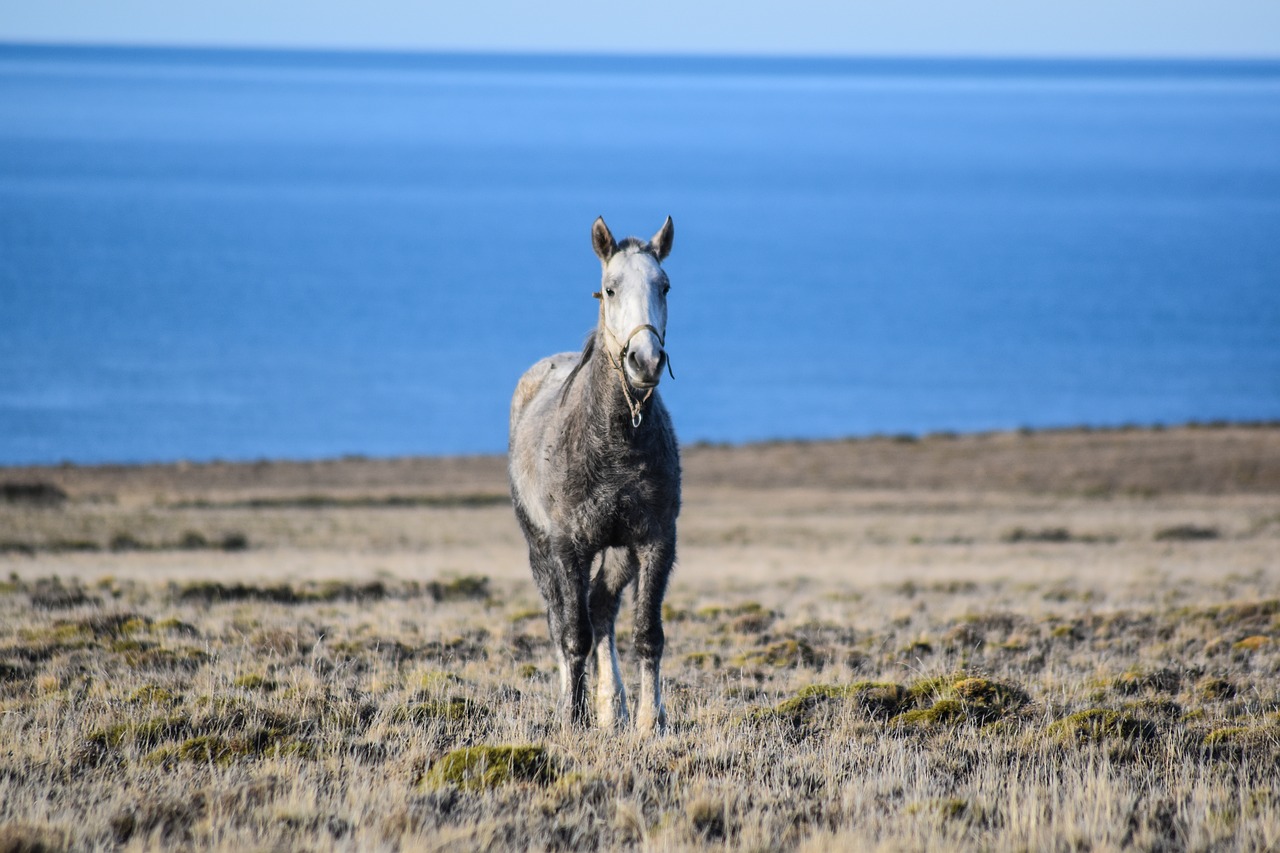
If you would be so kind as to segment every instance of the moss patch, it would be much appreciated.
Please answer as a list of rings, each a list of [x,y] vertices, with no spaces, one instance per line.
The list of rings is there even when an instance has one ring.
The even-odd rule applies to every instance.
[[[822,656],[808,643],[803,640],[788,639],[760,649],[738,655],[732,661],[732,665],[740,667],[760,667],[783,668],[816,667],[822,663]]]
[[[985,725],[1015,713],[1030,701],[1027,693],[1015,685],[965,673],[957,673],[922,680],[912,685],[908,692],[916,708],[905,712],[895,721],[907,725],[922,725],[971,723],[977,725]]]
[[[560,776],[560,771],[545,748],[539,745],[518,745],[514,746],[477,746],[454,750],[435,762],[423,783],[433,787],[453,786],[470,790],[492,789],[511,782],[545,785],[555,781]]]
[[[1155,723],[1140,719],[1129,714],[1109,709],[1091,708],[1076,713],[1056,721],[1049,726],[1047,732],[1049,736],[1062,743],[1100,742],[1113,739],[1129,741],[1150,739],[1157,734]]]
[[[895,715],[912,701],[908,691],[899,684],[886,682],[861,681],[851,684],[818,684],[808,686],[773,708],[759,709],[748,718],[756,722],[785,722],[797,726],[806,724],[826,712],[837,710],[850,702],[869,718],[883,720]]]
[[[1272,641],[1269,637],[1261,635],[1254,635],[1245,638],[1233,644],[1232,648],[1237,651],[1254,652],[1264,649],[1271,645]]]
[[[426,586],[426,590],[432,599],[438,602],[468,600],[485,600],[490,599],[489,578],[481,575],[467,575],[456,578],[440,581],[431,581]]]
[[[444,700],[432,700],[410,703],[397,708],[392,712],[391,719],[393,723],[404,723],[409,722],[419,725],[425,725],[433,721],[454,723],[485,718],[489,713],[489,709],[482,704],[466,698],[454,696]]]

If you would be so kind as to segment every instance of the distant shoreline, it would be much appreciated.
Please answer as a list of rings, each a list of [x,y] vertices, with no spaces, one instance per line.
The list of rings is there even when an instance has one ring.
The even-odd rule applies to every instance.
[[[776,488],[979,490],[1105,495],[1280,493],[1280,421],[1230,423],[1217,421],[1170,427],[1115,426],[1009,430],[968,433],[940,432],[806,440],[785,439],[737,444],[694,442],[682,447],[686,488]],[[491,503],[507,493],[505,453],[472,455],[383,457],[347,456],[306,460],[194,461],[0,466],[0,483],[48,483],[69,495],[154,494],[177,500],[199,499],[212,494],[243,501],[303,496],[312,501],[373,501],[397,506],[428,505],[441,501]]]
[[[725,441],[701,439],[681,443],[681,452],[712,450],[749,450],[753,448],[882,442],[909,443],[934,440],[977,439],[1004,436],[1100,435],[1236,429],[1245,430],[1280,430],[1280,419],[1237,420],[1213,419],[1168,425],[1128,423],[1095,425],[1083,424],[1063,426],[1001,428],[974,430],[887,431],[856,435],[811,438],[786,436],[742,441]],[[271,456],[187,458],[183,457],[140,460],[79,461],[72,459],[44,462],[0,462],[0,477],[4,472],[49,469],[123,469],[176,466],[186,468],[209,466],[259,466],[263,464],[315,464],[353,462],[390,462],[410,460],[463,460],[506,459],[506,452],[375,454],[350,452],[330,455],[304,456]]]

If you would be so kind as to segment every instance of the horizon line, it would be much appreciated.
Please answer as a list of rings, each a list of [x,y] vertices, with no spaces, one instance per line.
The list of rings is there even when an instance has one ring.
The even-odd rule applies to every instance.
[[[246,44],[189,42],[69,40],[63,41],[15,39],[0,36],[0,50],[69,50],[171,53],[310,55],[334,57],[423,58],[493,58],[649,61],[689,60],[715,62],[755,61],[892,64],[898,63],[1092,65],[1280,65],[1280,54],[1248,54],[1068,53],[1038,54],[957,52],[943,53],[908,52],[802,53],[779,51],[596,51],[573,48],[547,49],[484,47],[380,46],[272,44],[262,43]]]

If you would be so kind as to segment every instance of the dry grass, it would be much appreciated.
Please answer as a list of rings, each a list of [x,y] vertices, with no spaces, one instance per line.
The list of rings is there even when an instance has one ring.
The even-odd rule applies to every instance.
[[[554,713],[557,680],[541,612],[508,507],[448,498],[492,493],[492,481],[467,475],[456,484],[361,480],[342,490],[314,482],[254,484],[240,471],[229,488],[174,489],[168,477],[110,491],[138,474],[66,475],[61,500],[0,505],[0,539],[21,544],[0,557],[8,581],[0,583],[0,848],[613,849],[1269,849],[1280,845],[1280,504],[1269,491],[1073,494],[966,489],[875,491],[690,482],[679,571],[668,596],[665,683],[672,730],[659,739],[560,732]],[[619,628],[625,674],[635,686],[626,614]],[[239,533],[245,547],[224,548],[225,537]]]
[[[224,599],[213,585],[153,585],[106,580],[83,587],[42,578],[9,582],[0,601],[0,803],[7,830],[71,846],[330,847],[694,847],[710,841],[734,849],[834,847],[1049,849],[1096,845],[1159,848],[1265,849],[1280,840],[1280,644],[1280,600],[1229,600],[1222,585],[1194,590],[1200,605],[1169,607],[1154,599],[1119,609],[1101,608],[1035,584],[988,583],[866,590],[861,600],[785,591],[766,608],[751,600],[708,606],[676,589],[668,608],[670,647],[666,680],[673,730],[658,741],[563,734],[555,725],[553,661],[530,588],[520,584],[435,600],[427,585],[242,587]],[[962,617],[938,618],[960,595],[969,605]],[[1025,600],[1036,600],[1039,617],[1022,616]]]

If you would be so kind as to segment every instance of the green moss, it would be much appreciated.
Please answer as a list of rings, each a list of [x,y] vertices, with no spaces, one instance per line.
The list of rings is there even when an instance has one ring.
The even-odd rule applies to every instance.
[[[814,667],[821,663],[821,657],[806,641],[790,639],[772,644],[767,647],[738,655],[731,661],[734,666],[743,667],[762,667],[783,668]]]
[[[544,747],[539,745],[519,745],[515,746],[476,746],[452,751],[434,763],[423,782],[430,787],[452,786],[472,790],[484,790],[515,782],[546,785],[555,781],[560,775],[559,769]]]
[[[200,648],[190,647],[168,648],[155,646],[151,644],[139,644],[136,648],[124,649],[125,662],[130,668],[138,669],[195,671],[212,660],[209,654]]]
[[[696,610],[693,615],[698,619],[706,621],[735,617],[769,615],[770,611],[766,610],[758,601],[747,601],[733,606],[711,605],[705,606]]]
[[[202,735],[187,740],[176,747],[175,757],[183,761],[199,763],[215,763],[222,764],[229,763],[235,756],[236,751],[228,740],[220,736],[214,735]]]
[[[933,645],[926,638],[919,638],[909,643],[902,648],[902,653],[908,655],[917,656],[931,654],[933,651]]]
[[[517,624],[525,621],[542,619],[544,616],[544,610],[531,608],[518,611],[509,617],[510,623]]]
[[[1179,690],[1182,680],[1181,674],[1169,668],[1163,668],[1152,671],[1130,670],[1122,674],[1111,682],[1112,689],[1121,694],[1130,695],[1147,691],[1173,693]]]
[[[146,705],[175,705],[180,703],[181,699],[168,690],[153,684],[144,684],[133,692],[128,699],[131,704]]]
[[[1235,685],[1224,677],[1206,677],[1196,684],[1196,694],[1202,699],[1209,701],[1231,699],[1236,695],[1237,691]]]
[[[396,708],[392,713],[391,720],[395,723],[411,722],[417,725],[425,725],[433,721],[456,723],[484,718],[489,715],[489,709],[481,704],[463,697],[451,697],[445,700],[434,700],[412,703]]]
[[[1224,727],[1212,731],[1205,735],[1203,742],[1204,747],[1214,747],[1239,742],[1249,731],[1248,727]]]
[[[462,577],[441,581],[431,581],[426,586],[426,591],[435,601],[486,600],[490,598],[489,583],[489,578],[481,575],[467,575]]]
[[[687,621],[694,616],[689,610],[676,607],[670,603],[664,602],[662,606],[662,612],[663,622],[672,623]]]
[[[801,690],[793,697],[782,702],[773,708],[759,709],[752,713],[748,719],[755,722],[784,722],[798,726],[806,724],[825,709],[837,708],[848,702],[853,702],[858,709],[872,719],[888,719],[896,714],[911,701],[909,694],[900,684],[882,682],[862,681],[847,685],[831,684],[814,684]]]
[[[699,669],[718,669],[722,662],[720,655],[709,652],[695,652],[684,655],[683,662],[687,665]]]
[[[166,744],[147,754],[143,759],[144,763],[155,765],[169,765],[180,762],[226,766],[240,759],[296,756],[306,758],[313,757],[314,749],[310,744],[290,738],[259,732],[248,736],[232,737],[216,734],[198,735],[177,744]]]
[[[158,631],[188,636],[198,636],[199,632],[194,626],[181,620],[176,617],[169,617],[153,623],[153,628]]]
[[[919,708],[907,711],[895,717],[892,721],[898,725],[911,727],[916,726],[930,727],[940,725],[959,725],[968,719],[963,703],[955,699],[940,699],[927,708]]]
[[[1056,721],[1049,726],[1047,732],[1049,736],[1062,743],[1099,742],[1113,739],[1129,741],[1148,739],[1155,736],[1156,728],[1153,723],[1111,709],[1094,708],[1081,711]]]
[[[467,680],[451,672],[438,670],[422,672],[416,679],[416,686],[422,691],[438,691],[450,687],[454,687],[467,684]]]
[[[186,715],[180,714],[153,718],[139,723],[129,722],[121,722],[92,732],[87,739],[90,745],[112,749],[117,749],[130,742],[140,748],[149,749],[165,741],[187,736],[192,730],[190,721]]]
[[[279,686],[277,682],[262,675],[257,673],[247,673],[234,679],[233,684],[237,687],[248,690],[255,691],[270,692],[276,690]]]
[[[962,672],[919,680],[910,686],[908,693],[913,703],[918,706],[911,716],[897,721],[909,725],[968,722],[977,725],[985,725],[1017,711],[1030,701],[1029,696],[1018,686]]]

